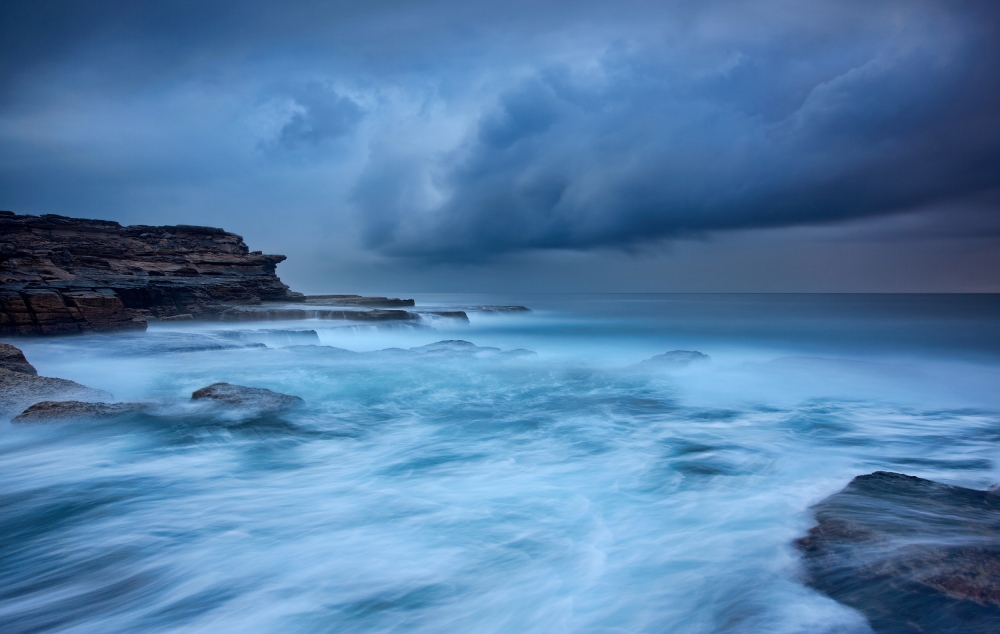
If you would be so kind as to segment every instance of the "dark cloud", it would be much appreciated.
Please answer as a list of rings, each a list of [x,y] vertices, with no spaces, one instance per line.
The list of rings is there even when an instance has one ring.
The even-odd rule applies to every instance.
[[[575,2],[226,2],[5,3],[0,31],[0,208],[136,219],[155,213],[183,214],[195,204],[207,223],[227,205],[248,217],[272,215],[277,192],[295,192],[296,204],[276,234],[309,241],[334,240],[343,249],[412,261],[460,263],[540,250],[633,250],[658,241],[737,230],[821,225],[956,205],[1000,188],[1000,8],[991,1],[857,1]],[[948,213],[938,211],[933,222],[947,223]],[[998,213],[987,204],[976,218]],[[333,236],[314,228],[340,226]]]

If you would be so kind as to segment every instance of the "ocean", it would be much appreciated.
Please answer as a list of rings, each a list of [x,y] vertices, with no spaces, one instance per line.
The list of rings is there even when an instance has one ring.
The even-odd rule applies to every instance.
[[[110,419],[38,424],[0,423],[0,629],[4,632],[417,632],[562,633],[870,633],[863,616],[804,585],[799,555],[792,543],[814,524],[809,508],[861,474],[884,469],[979,489],[1000,482],[1000,295],[416,295],[418,310],[467,310],[470,321],[430,317],[417,324],[350,325],[332,320],[233,323],[157,322],[147,332],[6,340],[21,348],[42,375],[71,379],[113,393],[118,400],[155,403],[150,412]],[[304,398],[304,405],[284,412],[254,413],[191,402],[192,391],[218,381],[265,388]],[[483,312],[490,305],[525,305],[531,313]],[[707,359],[689,355],[646,360],[676,350],[701,352]]]

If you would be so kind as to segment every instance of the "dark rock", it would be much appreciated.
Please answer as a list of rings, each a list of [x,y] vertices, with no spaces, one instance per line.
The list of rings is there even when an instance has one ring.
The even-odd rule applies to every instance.
[[[202,318],[215,316],[235,305],[254,305],[266,300],[294,300],[302,296],[290,292],[275,274],[275,267],[286,257],[250,252],[240,236],[216,228],[181,225],[160,227],[125,226],[109,221],[76,219],[53,215],[40,216],[1,214],[0,219],[0,335],[53,334],[87,331],[143,330],[146,326],[145,316],[164,318],[185,315]]]
[[[29,363],[20,349],[12,345],[0,343],[0,368],[31,375],[37,375],[37,370]]]
[[[257,308],[240,307],[228,309],[218,316],[224,321],[300,320],[307,319],[337,320],[367,322],[419,321],[419,314],[401,310],[385,310],[381,309],[363,310],[310,309],[288,308]]]
[[[375,308],[400,308],[411,307],[415,305],[414,299],[404,299],[381,297],[367,297],[356,295],[312,295],[310,296],[304,296],[296,301],[302,301],[309,304],[317,304],[339,306],[357,306]]]
[[[40,401],[65,400],[106,401],[112,399],[112,395],[106,392],[90,388],[70,380],[38,376],[0,367],[0,417],[5,419],[21,412],[29,406]]]
[[[642,362],[644,364],[656,365],[676,368],[685,367],[693,363],[700,362],[709,361],[710,357],[700,352],[696,351],[675,350],[655,356]]]
[[[864,614],[878,634],[991,633],[1000,632],[1000,494],[952,486],[891,472],[877,472],[855,478],[845,489],[813,507],[817,523],[795,546],[802,552],[809,585]]]
[[[271,329],[223,331],[214,334],[220,338],[249,343],[260,343],[268,346],[281,347],[311,345],[320,345],[320,340],[318,334],[315,330],[292,330]]]
[[[423,314],[433,315],[432,316],[459,320],[467,322],[469,321],[468,314],[464,311],[431,311]]]
[[[485,313],[495,313],[499,314],[506,313],[531,312],[531,309],[524,306],[511,306],[489,305],[469,307],[468,310]]]
[[[219,382],[198,390],[192,394],[192,400],[209,400],[230,406],[258,410],[278,410],[301,404],[304,400],[299,397],[276,392],[267,389],[242,386]]]
[[[136,413],[146,410],[150,406],[140,403],[115,403],[68,401],[43,401],[31,405],[20,414],[12,419],[12,423],[30,423],[83,418],[97,419],[106,418]]]

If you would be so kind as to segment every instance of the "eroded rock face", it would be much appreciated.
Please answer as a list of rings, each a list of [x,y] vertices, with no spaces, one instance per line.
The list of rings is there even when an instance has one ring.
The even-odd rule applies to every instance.
[[[276,392],[267,389],[242,386],[223,382],[219,382],[198,390],[192,394],[192,400],[209,400],[228,406],[261,411],[273,411],[296,406],[305,402],[299,397]]]
[[[6,419],[18,414],[34,403],[42,401],[69,400],[96,401],[107,401],[113,398],[110,393],[90,388],[70,380],[38,376],[18,371],[0,368],[0,418]]]
[[[20,414],[12,419],[12,423],[30,423],[77,419],[81,418],[100,419],[136,413],[146,410],[150,406],[139,403],[117,403],[70,401],[43,401],[31,405]]]
[[[29,363],[20,349],[14,346],[7,344],[0,344],[0,368],[31,375],[37,375],[37,370]]]
[[[240,236],[216,228],[189,226],[122,226],[117,222],[77,219],[54,215],[34,216],[0,212],[0,335],[51,334],[87,331],[142,330],[146,328],[146,318],[190,315],[194,318],[218,315],[237,305],[253,305],[265,300],[299,300],[301,296],[290,291],[275,274],[275,267],[286,257],[251,252]]]
[[[809,585],[864,614],[877,634],[1000,633],[1000,494],[951,486],[887,471],[856,477],[845,489],[813,507],[818,524],[795,544],[802,551]]]

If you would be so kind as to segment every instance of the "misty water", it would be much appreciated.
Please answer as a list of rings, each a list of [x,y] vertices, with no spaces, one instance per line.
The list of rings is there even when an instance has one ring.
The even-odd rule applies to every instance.
[[[419,325],[351,326],[328,320],[257,323],[153,323],[147,333],[12,340],[43,375],[67,378],[113,393],[118,400],[157,403],[150,413],[115,419],[26,425],[0,422],[0,626],[4,632],[781,632],[869,632],[862,616],[803,585],[795,540],[813,524],[808,508],[861,474],[885,469],[980,489],[1000,480],[1000,300],[995,296],[842,296],[666,295],[464,296],[417,296],[418,308],[469,309],[470,323],[430,317]],[[305,405],[276,415],[227,410],[190,402],[191,392],[219,380],[302,396]],[[686,365],[640,362],[671,350],[699,350],[711,359]],[[491,314],[471,309],[491,304],[525,304],[531,313]]]

